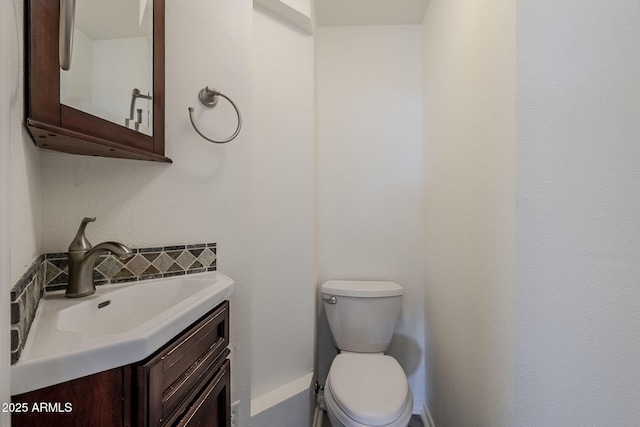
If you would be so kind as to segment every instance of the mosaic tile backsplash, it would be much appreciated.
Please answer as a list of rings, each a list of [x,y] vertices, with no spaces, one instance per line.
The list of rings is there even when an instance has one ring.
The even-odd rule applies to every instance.
[[[104,255],[98,258],[94,272],[94,284],[103,285],[145,280],[217,270],[217,248],[215,243],[202,243],[200,244],[143,248],[133,249],[133,255],[124,260],[113,255]],[[32,323],[38,303],[44,292],[65,289],[68,282],[68,274],[67,253],[51,253],[39,256],[24,275],[11,289],[11,363],[15,363],[19,358]]]

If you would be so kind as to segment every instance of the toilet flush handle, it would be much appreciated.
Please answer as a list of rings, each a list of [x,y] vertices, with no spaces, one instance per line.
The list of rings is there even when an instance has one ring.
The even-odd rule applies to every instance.
[[[322,301],[323,301],[329,304],[336,304],[337,302],[337,298],[334,296],[328,296],[326,297],[322,297]]]

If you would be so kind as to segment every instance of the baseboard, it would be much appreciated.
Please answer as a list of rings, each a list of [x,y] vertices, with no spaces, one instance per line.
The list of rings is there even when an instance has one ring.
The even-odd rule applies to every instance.
[[[309,390],[313,379],[313,373],[310,373],[302,377],[278,388],[257,398],[251,399],[251,418],[262,412],[281,403],[294,396],[302,392]]]
[[[423,423],[425,427],[435,427],[435,423],[434,423],[427,405],[426,401],[424,401],[422,406],[422,410],[420,411],[420,415]]]
[[[314,412],[314,415],[312,427],[321,427],[322,425],[323,420],[322,419],[323,415],[323,411],[320,409],[319,405],[316,404]]]

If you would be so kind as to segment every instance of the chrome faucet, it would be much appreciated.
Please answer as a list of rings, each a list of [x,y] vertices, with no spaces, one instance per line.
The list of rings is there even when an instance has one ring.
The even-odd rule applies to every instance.
[[[93,279],[93,272],[98,256],[106,252],[110,252],[120,257],[128,257],[133,253],[131,249],[120,243],[110,241],[99,244],[93,247],[85,236],[85,228],[89,222],[94,222],[97,218],[84,218],[73,241],[70,245],[68,251],[68,263],[69,281],[65,296],[71,298],[81,297],[92,295],[96,291]]]

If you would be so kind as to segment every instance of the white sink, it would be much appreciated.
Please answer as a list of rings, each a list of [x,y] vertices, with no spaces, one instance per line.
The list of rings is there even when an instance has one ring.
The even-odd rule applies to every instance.
[[[71,307],[60,310],[57,317],[57,331],[91,334],[121,334],[153,320],[159,315],[196,294],[208,288],[211,284],[211,279],[199,279],[188,277],[181,277],[176,279],[164,280],[160,285],[156,282],[141,282],[134,286],[130,286],[104,295],[100,298],[86,301],[76,304]]]
[[[95,294],[88,297],[74,299],[64,298],[64,291],[49,292],[41,299],[24,349],[18,362],[11,366],[11,394],[18,394],[143,360],[165,344],[192,323],[229,297],[233,290],[233,280],[217,271],[190,275],[144,281],[120,285],[98,286]]]

